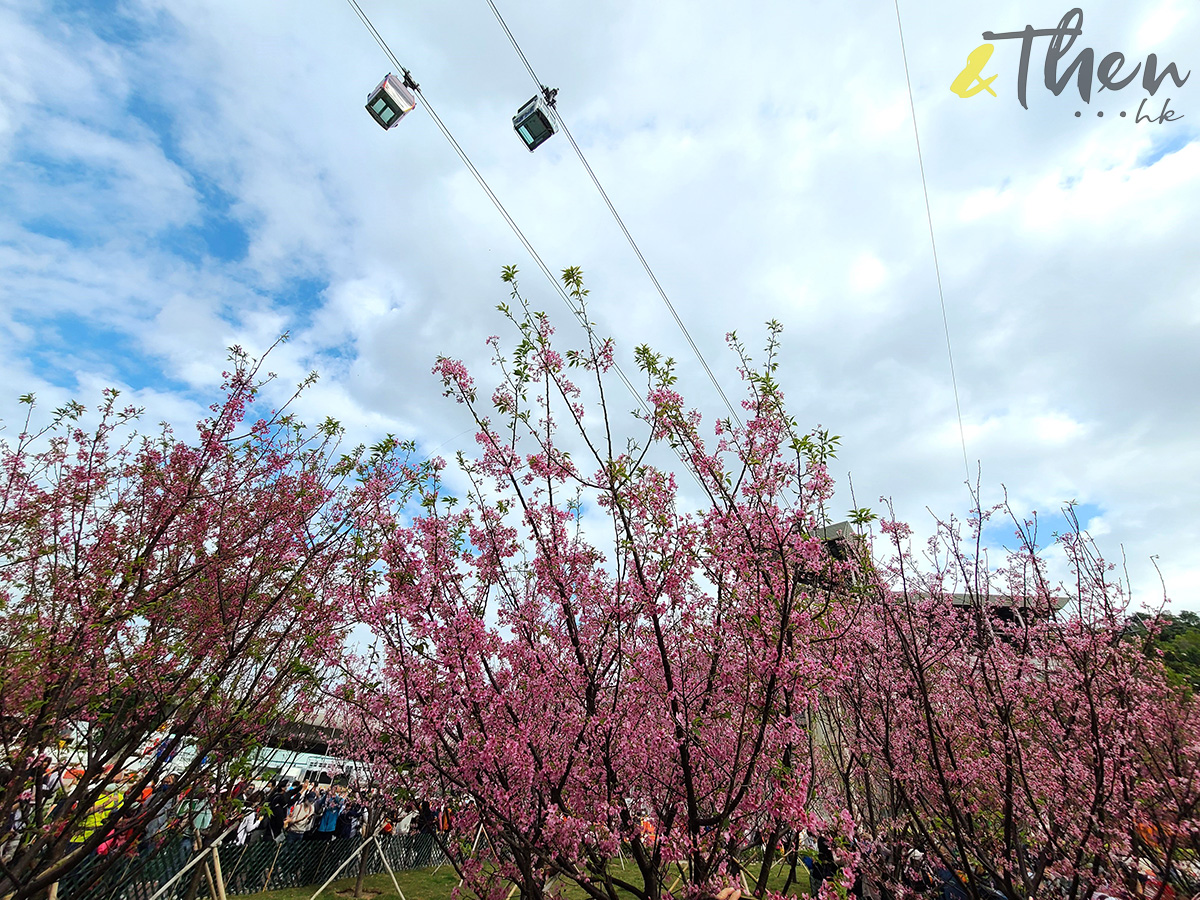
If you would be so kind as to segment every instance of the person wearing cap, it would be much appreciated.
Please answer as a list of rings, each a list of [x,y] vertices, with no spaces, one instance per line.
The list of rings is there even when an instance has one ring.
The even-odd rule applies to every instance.
[[[246,813],[239,824],[234,842],[237,846],[243,846],[251,841],[251,835],[260,833],[265,819],[257,802],[259,798],[257,794],[251,796]]]
[[[914,848],[907,854],[907,864],[903,867],[902,878],[904,886],[911,892],[917,894],[929,893],[932,887],[931,878],[925,859],[925,855],[921,850]]]

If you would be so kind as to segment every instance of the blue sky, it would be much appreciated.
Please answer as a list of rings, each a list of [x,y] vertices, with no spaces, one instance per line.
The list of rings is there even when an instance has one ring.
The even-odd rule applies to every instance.
[[[282,7],[218,0],[63,3],[11,0],[0,6],[0,361],[7,375],[0,413],[10,421],[20,393],[94,401],[101,386],[116,384],[147,408],[150,421],[193,422],[213,395],[230,343],[261,350],[286,330],[293,338],[271,361],[285,383],[316,367],[323,377],[301,405],[313,420],[334,414],[364,441],[392,432],[446,456],[468,446],[469,426],[429,373],[438,352],[463,357],[484,375],[487,336],[502,331],[500,265],[517,262],[534,305],[558,314],[557,300],[421,108],[386,133],[363,110],[366,94],[391,67],[346,5],[302,0]],[[749,18],[737,4],[552,4],[523,0],[501,6],[540,75],[559,89],[560,108],[727,392],[738,376],[722,336],[733,329],[755,347],[769,318],[785,323],[783,383],[798,419],[844,435],[835,476],[853,475],[857,506],[888,496],[922,534],[931,517],[964,508],[965,476],[895,18],[890,2],[763,2]],[[1200,608],[1200,417],[1196,416],[1200,202],[1200,75],[1159,92],[1183,118],[1158,125],[1118,118],[1146,96],[1140,85],[1092,97],[1053,96],[1038,83],[1044,44],[1035,47],[1028,111],[1015,101],[1016,46],[999,46],[990,65],[999,97],[956,98],[948,88],[984,32],[1053,26],[1061,14],[1029,0],[966,7],[942,1],[902,6],[971,471],[980,466],[985,503],[1007,494],[1021,516],[1076,500],[1086,528],[1128,561],[1135,588],[1156,592],[1155,555],[1178,605]],[[560,135],[530,155],[511,132],[510,118],[533,88],[483,2],[363,5],[551,267],[583,266],[596,319],[630,361],[633,345],[647,341],[679,359],[687,395],[710,416],[720,412],[712,388]],[[1185,0],[1121,3],[1087,5],[1081,46],[1200,69],[1200,9]]]

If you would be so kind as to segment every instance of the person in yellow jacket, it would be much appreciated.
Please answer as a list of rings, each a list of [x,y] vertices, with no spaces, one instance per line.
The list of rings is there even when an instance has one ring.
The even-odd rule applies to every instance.
[[[109,816],[119,805],[122,799],[122,794],[117,784],[109,783],[89,810],[84,820],[80,831],[74,839],[73,843],[84,843],[91,837],[96,830],[102,827]]]

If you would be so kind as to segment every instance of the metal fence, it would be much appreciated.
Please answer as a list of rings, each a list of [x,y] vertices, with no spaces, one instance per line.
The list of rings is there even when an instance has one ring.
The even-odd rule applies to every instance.
[[[218,849],[226,895],[242,895],[283,888],[321,885],[362,844],[362,838],[273,842],[265,839],[240,846],[227,842]],[[193,858],[190,844],[176,838],[145,857],[134,855],[119,860],[97,880],[91,864],[85,862],[59,882],[58,900],[148,900]],[[361,853],[366,857],[366,875],[386,872],[380,847],[394,871],[440,865],[446,861],[433,834],[411,835],[379,835],[379,849],[372,840]],[[214,900],[203,862],[181,877],[160,900],[184,900],[189,896]],[[339,878],[349,878],[358,875],[358,860],[343,868]]]

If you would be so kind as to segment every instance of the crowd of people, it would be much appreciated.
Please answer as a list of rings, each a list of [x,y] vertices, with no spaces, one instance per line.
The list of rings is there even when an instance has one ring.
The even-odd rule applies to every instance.
[[[978,895],[986,900],[1002,900],[1006,895],[1002,886],[980,864],[970,873],[949,867],[921,849],[913,846],[896,846],[866,851],[874,857],[875,869],[893,872],[895,876],[886,883],[863,878],[860,870],[848,894],[861,900],[891,900],[900,896],[936,898],[940,900],[968,900],[967,886],[972,883]],[[1134,885],[1133,896],[1163,900],[1183,900],[1200,898],[1200,865],[1190,860],[1176,864],[1166,882],[1148,861],[1130,858],[1127,862],[1127,881]],[[832,844],[821,836],[804,860],[809,870],[812,895],[816,896],[822,883],[838,874],[841,868],[834,854]],[[1068,885],[1051,877],[1044,881],[1037,896],[1068,896]],[[1106,900],[1127,895],[1128,885],[1102,886],[1092,892],[1092,900]]]
[[[927,897],[931,900],[968,900],[971,887],[982,900],[1002,900],[1006,897],[1005,886],[994,878],[983,865],[977,865],[969,872],[944,864],[936,854],[914,844],[864,845],[854,841],[850,847],[861,854],[853,883],[845,886],[847,896],[861,900],[895,900],[902,897]],[[1200,900],[1200,861],[1186,857],[1173,863],[1166,877],[1146,859],[1130,857],[1124,861],[1124,879],[1121,885],[1102,885],[1091,892],[1090,900],[1105,900],[1132,895],[1149,900]],[[793,832],[775,846],[781,859],[802,863],[808,874],[809,889],[812,896],[818,895],[824,883],[840,878],[848,858],[827,836]],[[1035,896],[1049,898],[1070,896],[1071,885],[1048,874],[1042,878]],[[763,835],[751,833],[745,846],[749,850],[764,852]],[[1026,888],[1016,885],[1018,893]]]
[[[429,834],[449,828],[449,815],[426,802],[403,809],[381,792],[323,781],[240,781],[220,791],[202,782],[180,785],[175,774],[167,774],[156,783],[145,780],[143,772],[102,770],[85,795],[95,801],[85,811],[77,806],[85,771],[48,757],[0,827],[0,862],[7,866],[20,851],[33,823],[58,824],[71,846],[89,849],[62,880],[63,896],[88,890],[85,886],[104,872],[105,884],[127,877],[148,880],[141,872],[153,870],[159,883],[193,861],[199,851],[219,839],[224,846],[251,849],[257,844],[271,844],[248,854],[239,852],[238,859],[254,860],[263,855],[273,863],[263,878],[303,878],[314,859],[345,856],[342,847],[328,854],[296,844],[346,839],[354,846],[377,831],[381,835]],[[417,855],[401,841],[391,849],[395,854],[433,858],[434,841],[410,841],[426,851]],[[12,773],[0,766],[0,789],[12,782]]]
[[[368,797],[362,792],[342,786],[316,784],[310,782],[294,783],[278,782],[269,789],[254,790],[246,798],[244,815],[238,825],[235,841],[239,846],[262,840],[330,840],[336,837],[349,838],[362,835],[368,819],[370,810]]]
[[[123,857],[124,869],[155,856],[167,858],[163,869],[173,874],[194,859],[197,851],[221,837],[224,843],[250,851],[256,844],[271,844],[262,850],[281,876],[301,883],[315,874],[314,853],[296,845],[347,838],[356,844],[371,835],[432,835],[453,829],[451,810],[423,801],[401,808],[382,793],[326,782],[281,779],[264,783],[238,782],[222,794],[194,785],[180,789],[174,775],[166,775],[158,784],[145,784],[137,772],[103,774],[104,786],[85,815],[69,807],[74,772],[49,760],[37,788],[27,791],[1,832],[0,859],[6,866],[19,848],[24,827],[34,820],[37,804],[44,822],[70,818],[76,824],[69,841],[82,846],[100,829],[108,829],[94,850],[79,866],[81,874],[112,853]],[[876,864],[868,868],[895,873],[894,883],[864,883],[861,873],[848,892],[852,897],[887,900],[899,894],[965,900],[969,881],[985,897],[1002,898],[1001,886],[993,883],[981,866],[971,873],[952,871],[920,848],[909,846],[864,851]],[[794,852],[808,866],[811,891],[815,896],[824,882],[837,876],[841,867],[832,844],[824,837],[796,837],[778,849],[787,856]],[[1182,897],[1148,865],[1130,869],[1130,883],[1136,878],[1143,896]],[[1169,882],[1200,883],[1200,869],[1187,862],[1173,872]],[[415,841],[410,865],[419,865],[433,852],[434,840]],[[117,808],[124,812],[114,827],[109,817]],[[262,881],[264,887],[273,875],[269,869]],[[652,830],[641,838],[654,841]],[[750,847],[762,841],[754,835]]]

